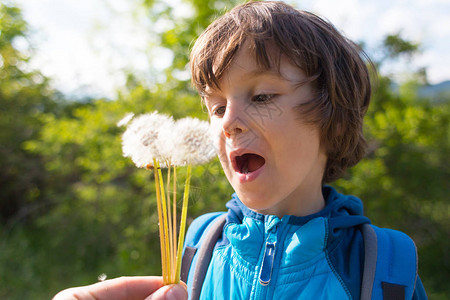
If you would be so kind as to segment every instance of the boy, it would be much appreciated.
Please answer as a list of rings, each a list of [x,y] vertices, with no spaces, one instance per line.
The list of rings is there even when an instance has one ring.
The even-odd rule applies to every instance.
[[[209,264],[201,277],[203,284],[198,285],[193,278],[195,266],[200,261],[194,252],[206,241],[205,236],[220,213],[207,214],[194,221],[187,233],[185,253],[191,251],[192,255],[185,264],[189,267],[188,288],[191,297],[205,299],[361,299],[364,256],[364,241],[359,226],[370,222],[362,213],[362,202],[355,197],[342,195],[324,184],[340,177],[348,167],[355,165],[363,156],[366,145],[362,132],[363,117],[369,104],[371,90],[368,70],[358,47],[340,34],[334,27],[313,14],[298,11],[283,2],[251,2],[235,8],[211,24],[195,43],[191,55],[192,80],[201,96],[210,116],[211,129],[215,137],[220,161],[228,180],[236,192],[228,204],[225,224],[220,226]],[[374,295],[398,290],[403,297],[418,299],[426,298],[422,283],[414,277],[407,288],[383,283],[383,291],[374,288]]]
[[[408,265],[413,265],[411,280],[402,286],[383,281],[383,291],[371,283],[377,280],[379,265],[397,265],[397,261],[376,260],[376,272],[366,288],[365,262],[370,253],[365,248],[368,241],[361,232],[361,225],[371,223],[362,213],[362,202],[357,198],[340,194],[325,184],[342,176],[346,168],[353,166],[363,157],[366,143],[362,134],[363,117],[371,99],[369,73],[358,47],[341,35],[333,26],[312,14],[298,11],[283,2],[251,2],[237,7],[211,24],[195,43],[190,57],[193,82],[201,96],[210,116],[211,129],[215,136],[219,158],[227,178],[236,192],[227,206],[229,212],[207,214],[196,219],[187,231],[183,265],[190,299],[385,299],[391,293],[404,299],[427,299],[420,279],[415,279],[416,259],[403,261],[408,274]],[[146,277],[146,284],[131,278],[117,279],[87,287],[65,290],[68,295],[78,294],[78,299],[89,299],[89,295],[102,299],[100,292],[107,292],[119,299],[117,292],[125,279],[128,283],[128,292],[140,290],[145,295],[156,292],[147,299],[163,299],[170,296],[185,300],[186,294],[183,286],[162,287],[161,277]],[[207,260],[202,247],[208,240],[212,245]],[[380,241],[388,231],[376,229]],[[386,249],[379,247],[380,252],[398,252],[398,248]],[[218,236],[213,239],[206,238],[211,232]],[[225,217],[224,226],[216,220]],[[144,285],[154,288],[143,291]],[[405,256],[410,249],[405,246]]]

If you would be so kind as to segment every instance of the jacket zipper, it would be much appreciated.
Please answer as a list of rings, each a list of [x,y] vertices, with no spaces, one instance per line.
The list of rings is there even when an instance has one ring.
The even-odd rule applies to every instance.
[[[284,218],[278,221],[272,220],[276,222],[276,224],[272,224],[271,228],[267,230],[267,234],[264,245],[264,252],[260,261],[260,268],[257,280],[260,282],[254,287],[256,288],[254,296],[252,299],[267,299],[269,294],[271,294],[270,291],[275,288],[272,281],[276,279],[273,275],[277,273],[274,268],[279,262],[281,258],[281,251],[283,246],[283,242],[278,241],[279,235],[284,233],[288,227],[287,225],[289,218]]]
[[[266,224],[271,228],[267,230],[265,242],[263,245],[264,249],[263,250],[262,257],[259,262],[260,266],[259,273],[257,274],[257,278],[255,278],[255,291],[250,298],[253,299],[267,299],[267,295],[270,290],[274,288],[273,283],[271,288],[271,281],[276,279],[272,276],[276,265],[279,261],[280,257],[280,247],[283,243],[280,244],[278,240],[278,236],[281,231],[284,232],[286,229],[287,219],[284,221],[279,219],[273,219],[265,221],[273,224]]]
[[[256,279],[255,292],[251,299],[267,299],[266,295],[270,287],[270,283],[272,279],[272,273],[275,261],[276,250],[277,236],[277,224],[270,229],[269,230],[265,242],[262,246],[264,247],[263,250],[262,257],[260,261],[260,267],[259,272]]]
[[[274,261],[275,255],[276,246],[276,242],[271,242],[267,241],[265,246],[265,250],[261,268],[260,271],[259,277],[259,281],[261,285],[266,286],[270,283],[271,279]]]

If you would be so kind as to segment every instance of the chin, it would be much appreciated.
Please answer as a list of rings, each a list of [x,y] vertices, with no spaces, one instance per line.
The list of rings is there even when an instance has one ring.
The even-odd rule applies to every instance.
[[[239,198],[243,204],[247,207],[252,210],[260,213],[264,213],[271,210],[272,206],[272,200],[267,198],[267,194],[251,193],[244,193],[236,192]]]

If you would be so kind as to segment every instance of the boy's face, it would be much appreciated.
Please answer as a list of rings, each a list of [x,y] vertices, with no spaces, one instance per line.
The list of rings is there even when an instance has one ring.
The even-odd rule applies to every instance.
[[[293,65],[283,56],[280,61],[280,73],[277,68],[261,71],[252,55],[244,45],[234,59],[232,64],[220,81],[220,89],[207,89],[207,94],[204,98],[210,117],[212,130],[215,137],[220,160],[226,176],[243,203],[252,210],[265,214],[302,216],[317,212],[323,208],[324,202],[321,190],[321,183],[327,157],[320,144],[319,130],[313,126],[303,124],[295,107],[312,99],[312,88],[310,84],[298,85],[305,77],[302,71]]]

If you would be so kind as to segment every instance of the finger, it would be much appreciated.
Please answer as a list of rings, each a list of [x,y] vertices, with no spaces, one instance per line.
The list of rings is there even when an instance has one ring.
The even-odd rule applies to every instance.
[[[181,284],[176,284],[165,286],[161,288],[144,300],[186,300],[188,297],[188,295],[186,286],[182,281]]]
[[[53,300],[101,300],[105,299],[118,300],[128,300],[137,299],[141,300],[147,297],[163,286],[163,281],[162,277],[152,276],[144,276],[142,277],[122,277],[101,282],[92,285],[68,289],[61,292],[56,295]]]

